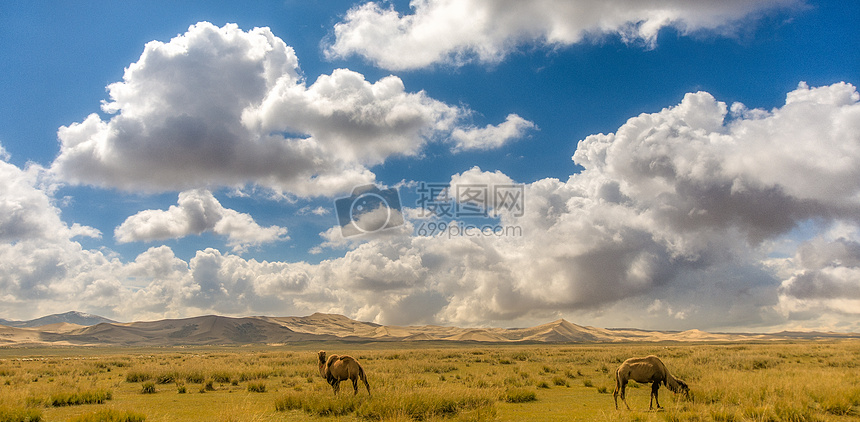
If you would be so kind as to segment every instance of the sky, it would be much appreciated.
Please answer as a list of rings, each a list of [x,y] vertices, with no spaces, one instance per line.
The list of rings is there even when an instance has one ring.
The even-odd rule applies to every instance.
[[[23,320],[74,309],[126,322],[213,314],[286,316],[328,312],[382,324],[523,327],[563,318],[581,325],[651,329],[762,332],[789,330],[860,331],[860,30],[860,3],[805,0],[713,1],[555,0],[280,1],[252,2],[1,2],[0,16],[0,318]]]

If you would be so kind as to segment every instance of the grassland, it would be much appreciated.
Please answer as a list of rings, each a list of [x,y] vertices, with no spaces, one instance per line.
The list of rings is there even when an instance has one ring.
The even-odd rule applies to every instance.
[[[860,418],[860,341],[747,344],[508,345],[413,343],[353,344],[310,344],[286,346],[163,348],[144,349],[88,348],[0,349],[0,421],[430,421],[530,420],[539,421],[848,421]],[[661,388],[662,411],[648,412],[649,387],[630,383],[627,400],[634,411],[616,411],[613,404],[614,370],[627,357],[649,354],[659,355],[674,375],[689,382],[694,398],[690,402]],[[353,397],[351,385],[343,384],[338,397],[317,373],[315,350],[320,348],[358,358],[368,374],[372,393],[370,398],[363,389]]]

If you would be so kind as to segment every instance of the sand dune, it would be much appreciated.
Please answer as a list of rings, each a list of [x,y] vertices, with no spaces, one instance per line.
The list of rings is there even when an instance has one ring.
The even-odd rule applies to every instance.
[[[649,331],[634,329],[607,329],[576,325],[563,319],[529,328],[462,328],[427,325],[423,326],[388,326],[354,320],[341,315],[317,313],[304,317],[269,317],[263,316],[238,318],[210,315],[190,318],[126,323],[104,323],[88,326],[62,322],[30,328],[11,327],[0,325],[0,346],[91,345],[140,346],[267,344],[320,341],[355,341],[368,342],[391,341],[435,341],[513,343],[585,343],[618,342],[719,342],[830,338],[828,339],[860,338],[860,334],[786,332],[770,334],[714,333],[697,330],[690,330],[681,332]]]

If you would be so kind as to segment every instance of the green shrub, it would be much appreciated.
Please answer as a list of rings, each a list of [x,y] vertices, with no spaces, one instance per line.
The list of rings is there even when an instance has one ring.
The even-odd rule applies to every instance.
[[[126,374],[126,382],[132,383],[139,382],[147,381],[153,378],[153,376],[151,373],[139,371],[131,371]]]
[[[712,419],[716,422],[737,422],[742,420],[742,418],[736,414],[736,412],[725,409],[717,409],[711,411],[711,415]]]
[[[267,387],[265,383],[259,382],[261,383],[249,383],[247,387],[248,392],[252,392],[265,393],[267,388]]]
[[[512,357],[516,360],[521,361],[528,361],[529,359],[529,354],[525,352],[519,352],[515,353]]]
[[[537,400],[536,392],[530,389],[522,388],[512,388],[507,390],[506,390],[502,398],[505,402],[512,403],[521,403],[533,401]]]
[[[70,420],[70,422],[144,422],[146,418],[143,414],[127,411],[123,412],[115,409],[102,409],[97,411],[85,414],[77,417]]]
[[[310,394],[298,392],[290,392],[275,402],[275,406],[277,411],[298,410],[303,410],[307,413],[322,416],[341,416],[349,414],[355,411],[359,404],[357,396],[344,394],[336,396],[328,394],[323,395],[317,394]]]
[[[290,393],[283,396],[275,402],[275,407],[277,411],[299,410],[303,409],[304,403],[304,396],[294,393]]]
[[[152,394],[156,393],[156,387],[154,382],[148,381],[149,382],[145,382],[142,386],[141,393],[144,394]]]
[[[270,377],[279,375],[274,371],[257,370],[259,371],[245,372],[241,373],[236,380],[242,382],[261,379],[267,379]]]
[[[205,377],[203,373],[201,372],[190,372],[185,374],[185,378],[186,382],[191,383],[195,383],[199,384],[204,382],[205,381]]]
[[[412,391],[407,393],[399,394],[396,400],[374,399],[363,401],[356,411],[356,415],[365,419],[375,420],[388,419],[401,415],[405,415],[415,420],[430,420],[441,417],[451,417],[466,412],[493,407],[496,400],[491,393],[478,390],[469,390],[453,393],[449,390],[442,390],[428,389],[421,391]]]
[[[301,392],[289,392],[276,401],[275,406],[278,411],[296,410],[300,409],[312,415],[337,417],[352,414],[361,418],[371,420],[382,420],[406,416],[411,419],[422,420],[453,416],[465,412],[476,412],[493,407],[496,399],[490,392],[466,390],[453,393],[449,390],[420,389],[407,392],[394,392],[384,397],[374,396],[370,398],[364,395],[341,394],[337,395],[325,394],[309,394]]]
[[[221,384],[229,384],[231,381],[231,376],[229,373],[225,372],[213,372],[211,375],[211,379],[215,382],[217,382]]]
[[[0,406],[0,422],[41,422],[44,420],[42,416],[41,410],[33,408],[8,408],[4,406]]]
[[[64,392],[52,394],[47,401],[47,405],[55,407],[89,404],[102,404],[111,399],[112,397],[112,391],[100,389],[98,390],[82,391],[71,393],[66,393]]]
[[[174,383],[178,380],[179,376],[176,372],[169,372],[160,374],[156,378],[156,384],[169,384]]]

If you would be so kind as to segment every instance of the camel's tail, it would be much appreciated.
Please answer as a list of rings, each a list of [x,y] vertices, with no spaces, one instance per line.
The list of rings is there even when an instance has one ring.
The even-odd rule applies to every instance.
[[[364,384],[366,388],[369,395],[371,394],[370,392],[369,385],[365,372],[360,364],[359,367],[359,377]]]

